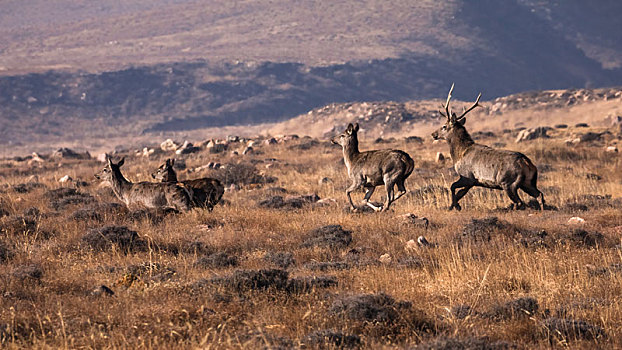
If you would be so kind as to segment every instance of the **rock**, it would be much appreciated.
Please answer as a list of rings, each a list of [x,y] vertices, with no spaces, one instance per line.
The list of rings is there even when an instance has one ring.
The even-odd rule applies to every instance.
[[[271,137],[273,138],[269,138],[263,141],[264,145],[273,145],[278,143],[278,142],[275,138]]]
[[[418,247],[418,243],[411,239],[412,240],[407,241],[405,245],[405,249],[408,251],[416,251]]]
[[[548,138],[547,131],[551,129],[548,127],[539,127],[535,128],[532,128],[521,130],[518,135],[515,141],[517,143],[523,142],[524,141],[533,140],[539,138]]]
[[[445,157],[443,153],[441,152],[437,152],[435,160],[438,163],[440,163],[444,161],[445,159]]]
[[[168,152],[166,151],[175,151],[178,149],[179,145],[175,143],[172,139],[167,139],[160,144],[160,149],[161,147],[162,151]]]
[[[432,247],[433,245],[423,236],[419,236],[417,240],[417,244],[422,247]]]
[[[96,159],[98,162],[105,163],[107,162],[107,153],[101,153],[97,155]]]
[[[333,183],[333,181],[332,179],[327,177],[323,177],[318,180],[318,184],[321,185],[323,185]]]
[[[605,148],[605,152],[610,153],[618,153],[618,149],[617,146],[608,146]]]
[[[243,150],[242,154],[245,155],[249,155],[254,153],[254,149],[252,147],[248,146]]]
[[[603,133],[589,132],[586,133],[579,136],[580,143],[581,142],[589,142],[594,141],[601,140]]]
[[[403,224],[404,224],[423,227],[427,228],[429,224],[429,220],[427,218],[423,217],[417,217],[415,214],[409,213],[401,215],[400,215],[394,218],[398,220]]]
[[[58,180],[58,182],[63,183],[71,182],[74,180],[68,175],[66,175],[62,177]]]
[[[50,157],[54,159],[90,159],[91,157],[89,153],[87,152],[83,153],[79,153],[75,151],[68,148],[62,147],[64,148],[59,148],[58,150],[54,151]]]
[[[385,264],[390,264],[392,262],[392,258],[390,254],[386,253],[382,255],[381,255],[378,260],[382,263]]]
[[[227,150],[228,146],[227,144],[217,143],[212,146],[213,147],[208,147],[209,153],[214,154],[216,154],[224,152]]]
[[[186,140],[182,146],[174,152],[179,155],[184,154],[189,154],[197,152],[201,149],[200,148],[195,146],[191,143]]]
[[[140,154],[140,155],[144,157],[148,157],[154,154],[155,154],[155,149],[146,147],[145,146]]]
[[[590,126],[586,123],[578,123],[574,125],[576,126],[574,127],[579,128],[587,128]]]
[[[105,285],[101,285],[91,291],[91,295],[94,296],[112,296],[115,294],[114,291]]]
[[[573,225],[584,224],[586,220],[580,217],[571,217],[568,221],[569,224],[575,224]]]

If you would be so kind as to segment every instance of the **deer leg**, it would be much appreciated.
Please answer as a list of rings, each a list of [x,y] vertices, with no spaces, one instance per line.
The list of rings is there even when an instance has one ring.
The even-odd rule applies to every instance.
[[[385,211],[388,210],[393,200],[394,196],[393,189],[394,191],[394,182],[392,182],[388,176],[385,176],[384,183],[385,181],[385,186],[387,194],[387,197],[381,211]]]
[[[375,211],[379,211],[383,208],[374,205],[371,203],[369,201],[375,190],[375,187],[366,187],[365,189],[366,193],[364,199],[363,198],[363,203],[371,208]]]
[[[406,191],[404,183],[404,179],[401,179],[396,182],[396,184],[398,189],[398,193],[396,197],[392,200],[395,201],[401,197],[405,194],[406,194]]]
[[[355,179],[351,185],[351,186],[346,189],[346,193],[348,200],[350,204],[351,210],[355,211],[356,209],[356,207],[355,207],[351,197],[351,192],[355,191],[356,189],[360,187],[360,182]]]
[[[509,185],[506,185],[504,189],[509,197],[515,205],[514,209],[518,210],[526,208],[524,203],[518,194],[518,189],[523,179],[523,178],[519,176],[519,178],[513,183]]]
[[[450,208],[449,206],[449,210],[455,209],[459,211],[462,209],[458,202],[468,191],[473,185],[471,180],[464,177],[461,177],[451,185],[450,190],[451,188],[452,202]],[[456,189],[469,187],[465,190],[461,190],[458,194],[456,194]]]

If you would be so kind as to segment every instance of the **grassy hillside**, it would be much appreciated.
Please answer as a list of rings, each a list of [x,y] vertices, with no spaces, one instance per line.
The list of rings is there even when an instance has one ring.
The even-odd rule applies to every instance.
[[[95,182],[93,176],[103,165],[95,161],[54,158],[43,162],[3,160],[0,169],[0,294],[0,343],[3,348],[113,347],[120,348],[195,348],[238,349],[311,348],[428,349],[464,347],[548,349],[552,346],[574,348],[621,348],[622,333],[620,237],[622,224],[622,181],[619,154],[605,152],[605,145],[620,145],[619,129],[611,128],[597,140],[567,146],[563,141],[578,134],[606,130],[569,127],[549,131],[550,138],[514,145],[515,132],[478,135],[481,143],[523,151],[539,167],[539,185],[552,209],[542,212],[531,209],[516,212],[504,210],[510,202],[501,191],[473,190],[462,200],[463,211],[447,213],[449,184],[456,178],[448,162],[435,163],[436,152],[447,152],[447,145],[426,139],[421,143],[387,139],[382,146],[363,139],[361,149],[384,147],[403,149],[413,156],[417,167],[406,183],[409,193],[384,213],[351,213],[345,207],[346,172],[339,148],[317,139],[284,139],[273,145],[254,138],[254,152],[235,156],[230,151],[242,152],[249,140],[223,142],[229,150],[214,154],[204,147],[196,154],[177,156],[180,179],[215,176],[228,184],[223,203],[210,212],[201,210],[167,215],[121,206],[109,190]],[[123,171],[132,181],[149,180],[149,175],[171,152],[142,157],[128,153]],[[227,168],[214,171],[202,166],[212,162],[224,164]],[[417,237],[424,236],[432,245],[418,246]],[[67,174],[75,181],[63,184],[57,180]],[[584,223],[568,221],[578,215]],[[382,189],[372,199],[381,200]]]

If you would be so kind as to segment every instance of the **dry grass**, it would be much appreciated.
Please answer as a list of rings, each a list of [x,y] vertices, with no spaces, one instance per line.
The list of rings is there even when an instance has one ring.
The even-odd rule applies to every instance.
[[[249,184],[225,193],[226,203],[209,212],[198,210],[176,215],[130,210],[105,203],[118,202],[108,190],[91,181],[101,165],[93,161],[67,161],[43,164],[41,168],[29,168],[25,162],[3,161],[0,176],[3,185],[0,201],[0,333],[2,348],[288,348],[292,347],[335,348],[348,346],[370,348],[450,348],[458,346],[498,349],[563,347],[578,348],[622,348],[622,259],[619,248],[622,231],[622,183],[619,155],[606,154],[601,146],[564,146],[561,137],[519,145],[542,169],[539,184],[548,202],[559,210],[509,212],[501,209],[510,203],[499,191],[474,190],[462,200],[464,211],[448,213],[449,195],[446,190],[454,178],[449,165],[432,162],[437,151],[447,152],[445,144],[392,142],[385,146],[400,148],[412,154],[417,168],[406,184],[411,194],[396,202],[391,212],[354,214],[344,210],[346,178],[340,149],[320,143],[307,150],[291,149],[299,140],[283,144],[256,146],[256,154],[244,157],[244,164],[254,164],[259,174],[278,178],[273,184]],[[277,194],[287,199],[316,193],[321,199],[334,198],[336,202],[306,203],[300,207],[263,208],[257,203]],[[133,180],[146,180],[166,155],[161,158],[127,158],[125,173]],[[229,154],[214,155],[204,152],[186,157],[188,168],[211,162],[235,163],[240,160]],[[75,190],[52,191],[61,186],[55,180],[66,174],[89,184]],[[429,228],[413,225],[395,217],[408,212],[429,218]],[[407,249],[407,242],[422,234],[436,247]],[[586,222],[579,227],[566,223],[571,216],[581,216]],[[509,134],[486,142],[505,142],[515,148]],[[339,235],[328,229],[315,230],[328,225],[341,225]],[[38,185],[24,185],[36,173]],[[190,176],[210,176],[209,169]],[[377,147],[364,141],[362,149]]]

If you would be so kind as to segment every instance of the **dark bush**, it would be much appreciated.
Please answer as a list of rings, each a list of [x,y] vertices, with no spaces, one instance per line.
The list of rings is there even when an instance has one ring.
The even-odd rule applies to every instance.
[[[475,315],[479,314],[468,305],[465,305],[461,304],[459,305],[453,306],[450,311],[450,314],[454,317],[458,319],[463,319],[471,315]]]
[[[578,340],[582,339],[591,340],[606,337],[605,331],[600,327],[581,320],[551,317],[544,320],[542,324],[546,336],[551,340],[555,339],[572,340]]]
[[[19,184],[12,186],[12,188],[15,192],[20,193],[28,193],[35,189],[39,188],[43,188],[47,187],[43,184],[38,182],[30,182],[26,183]]]
[[[100,221],[104,220],[106,214],[110,214],[116,211],[124,209],[124,206],[118,203],[100,203],[92,205],[79,209],[73,212],[69,217],[72,220],[80,221],[85,220],[93,220]]]
[[[352,242],[352,235],[351,231],[344,230],[340,225],[329,225],[317,228],[309,232],[302,244],[303,247],[324,247],[334,249],[345,248]]]
[[[304,267],[310,270],[318,271],[337,270],[343,270],[350,269],[351,265],[345,262],[341,262],[335,261],[337,262],[328,261],[330,262],[310,262],[304,265]]]
[[[264,255],[263,259],[268,262],[273,264],[283,269],[286,269],[291,266],[295,264],[295,260],[291,252],[269,252]]]
[[[507,230],[511,228],[510,224],[500,220],[496,217],[486,217],[488,218],[478,219],[473,218],[470,223],[466,224],[463,229],[461,234],[461,238],[475,242],[487,242],[491,240],[493,234],[503,230]]]
[[[535,315],[539,309],[539,305],[536,299],[531,297],[522,297],[505,303],[503,304],[494,306],[486,315],[491,318],[499,320],[503,320],[527,317],[531,317]]]
[[[583,229],[576,228],[566,237],[566,241],[573,244],[581,246],[590,247],[594,247],[603,243],[604,239],[603,233],[595,232],[589,232]]]
[[[38,224],[38,220],[32,217],[21,216],[17,215],[10,215],[0,219],[0,232],[1,232],[7,235],[24,235],[22,234],[32,235],[37,232]]]
[[[316,288],[327,288],[338,285],[338,283],[335,277],[331,276],[310,276],[306,277],[298,277],[289,279],[286,286],[285,291],[292,293],[303,293],[310,292]]]
[[[144,208],[131,211],[127,214],[127,218],[133,221],[139,221],[146,220],[150,221],[154,226],[160,223],[170,214],[176,213],[176,209],[169,208],[165,210],[161,210],[149,208]]]
[[[318,330],[320,331],[315,331],[309,334],[303,339],[303,343],[306,345],[321,349],[326,348],[351,348],[360,346],[361,342],[361,338],[357,335],[347,335],[341,332],[330,330]]]
[[[21,265],[16,267],[12,270],[11,275],[15,278],[21,281],[37,281],[41,279],[43,275],[43,272],[40,266],[36,264],[28,264],[26,265]]]
[[[260,184],[274,183],[277,178],[261,175],[253,164],[241,163],[237,164],[233,163],[228,163],[225,167],[212,171],[211,176],[220,180],[225,186],[234,184],[237,185]]]
[[[278,269],[263,269],[261,270],[237,270],[232,274],[228,276],[215,278],[211,280],[211,282],[222,285],[241,293],[250,290],[263,290],[271,288],[279,290],[284,290],[287,288],[288,276],[289,278],[287,271]]]
[[[218,253],[211,254],[200,258],[195,262],[195,266],[206,268],[222,268],[236,266],[239,264],[237,257],[231,256],[224,252],[216,252]]]
[[[12,251],[5,243],[0,241],[0,263],[3,263],[11,259],[13,256],[14,255]]]
[[[515,344],[504,341],[492,341],[486,338],[478,338],[470,337],[464,338],[442,337],[443,338],[438,338],[422,343],[410,348],[412,350],[501,350],[518,349],[519,347]]]
[[[335,314],[342,315],[350,319],[359,321],[390,323],[395,321],[399,318],[400,310],[411,309],[411,304],[407,302],[396,302],[391,296],[381,293],[379,294],[364,294],[351,296],[336,300],[331,307],[330,312]]]
[[[144,247],[145,242],[140,239],[136,231],[131,230],[124,226],[104,226],[106,227],[95,228],[88,231],[87,234],[82,237],[82,242],[97,251],[102,251],[110,249],[115,246],[125,251]]]

